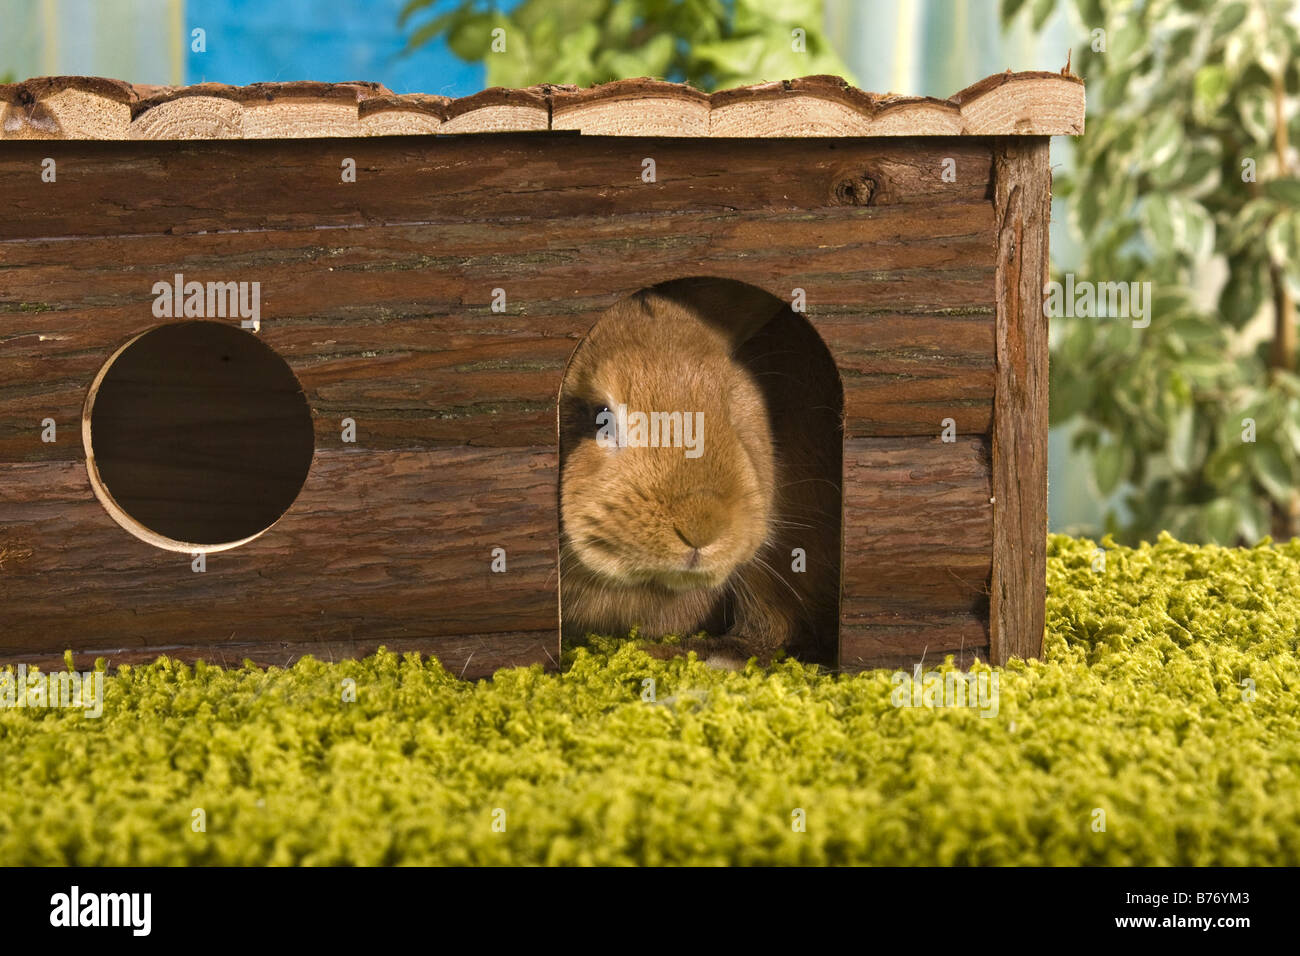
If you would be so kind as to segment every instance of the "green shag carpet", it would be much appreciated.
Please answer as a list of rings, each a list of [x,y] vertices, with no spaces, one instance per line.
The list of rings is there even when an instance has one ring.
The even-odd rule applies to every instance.
[[[567,654],[562,675],[522,668],[470,685],[432,661],[386,654],[334,665],[306,659],[288,669],[191,667],[164,660],[110,677],[100,719],[69,709],[0,709],[0,863],[17,864],[1300,864],[1300,540],[1242,550],[1186,546],[1167,537],[1132,551],[1105,542],[1105,570],[1094,570],[1096,544],[1056,535],[1049,544],[1047,660],[999,669],[997,715],[966,707],[894,706],[896,682],[888,670],[836,678],[792,662],[730,674],[687,661],[657,662],[624,642],[596,640]],[[642,700],[647,677],[655,680],[655,702]],[[348,679],[355,681],[356,702],[344,702]]]

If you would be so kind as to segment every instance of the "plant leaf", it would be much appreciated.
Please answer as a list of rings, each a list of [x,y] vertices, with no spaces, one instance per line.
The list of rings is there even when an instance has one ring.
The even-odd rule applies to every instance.
[[[1131,454],[1125,444],[1115,441],[1098,446],[1094,454],[1093,473],[1099,492],[1104,496],[1109,496],[1116,490],[1130,467]]]
[[[1288,500],[1292,489],[1296,486],[1291,468],[1286,462],[1277,446],[1270,442],[1259,442],[1254,446],[1250,459],[1252,470],[1262,486],[1275,501],[1284,502]]]
[[[1286,178],[1272,180],[1261,184],[1261,190],[1265,195],[1296,208],[1300,210],[1300,180],[1292,178]]]

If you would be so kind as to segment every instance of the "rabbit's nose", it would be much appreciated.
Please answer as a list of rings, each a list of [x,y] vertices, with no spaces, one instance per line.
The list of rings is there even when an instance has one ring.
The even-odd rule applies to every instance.
[[[685,544],[696,550],[704,548],[720,536],[725,526],[725,518],[719,507],[710,507],[706,506],[693,509],[691,514],[674,526],[677,535]]]

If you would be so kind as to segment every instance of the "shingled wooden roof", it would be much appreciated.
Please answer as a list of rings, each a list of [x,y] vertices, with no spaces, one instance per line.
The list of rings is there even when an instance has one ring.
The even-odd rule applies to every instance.
[[[459,99],[420,94],[396,95],[377,83],[260,83],[242,88],[210,83],[185,87],[142,86],[94,77],[44,77],[0,86],[0,139],[125,140],[261,139],[564,130],[603,136],[745,137],[1079,135],[1085,129],[1083,80],[1064,72],[1009,72],[989,77],[946,99],[868,94],[833,76],[815,76],[743,87],[707,94],[685,85],[642,78],[616,81],[587,89],[548,84],[524,89],[493,88]]]

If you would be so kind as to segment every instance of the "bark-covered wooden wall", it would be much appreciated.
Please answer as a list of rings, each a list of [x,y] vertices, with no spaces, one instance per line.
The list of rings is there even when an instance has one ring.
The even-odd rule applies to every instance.
[[[66,646],[127,661],[162,651],[282,663],[301,653],[340,657],[382,644],[436,653],[454,670],[481,675],[504,663],[557,660],[555,399],[569,354],[603,309],[622,296],[664,280],[699,274],[744,280],[787,300],[803,288],[809,317],[838,359],[845,390],[845,510],[842,647],[845,665],[890,664],[951,651],[987,654],[996,254],[991,148],[982,142],[916,140],[725,143],[567,137],[553,133],[468,139],[6,145],[0,161],[5,207],[0,390],[0,540],[4,548],[4,657],[57,657]],[[102,509],[88,485],[79,422],[89,383],[115,349],[154,325],[152,285],[179,273],[188,281],[260,281],[262,339],[285,358],[303,385],[315,419],[316,455],[301,496],[272,531],[239,548],[207,556],[207,571],[193,573],[188,556],[154,548],[124,532]],[[43,189],[34,172],[47,154],[58,162],[59,185]],[[492,548],[506,549],[507,573],[490,571]],[[356,160],[357,182],[339,182],[343,158]],[[341,442],[342,419],[356,420],[357,443]],[[58,441],[41,442],[43,419],[58,422]],[[656,183],[641,181],[642,158],[655,158]],[[943,160],[956,160],[959,182],[944,182]],[[954,419],[958,440],[942,442],[943,418]],[[504,289],[505,311],[493,312],[494,289]]]
[[[488,675],[500,665],[558,661],[556,399],[569,355],[606,307],[641,288],[690,275],[742,280],[788,302],[799,299],[838,365],[844,396],[843,543],[840,662],[847,669],[1038,652],[1041,645],[1046,479],[1046,329],[1040,306],[1050,185],[1046,133],[1082,131],[1082,84],[1053,74],[1005,74],[944,100],[871,96],[824,76],[712,94],[644,80],[589,89],[489,90],[464,100],[392,95],[372,84],[296,84],[151,90],[93,78],[49,78],[0,88],[0,599],[0,661],[55,664],[70,647],[81,663],[101,654],[119,663],[171,656],[284,664],[307,652],[326,659],[366,653],[380,645],[435,654],[464,676]],[[199,573],[188,554],[156,547],[123,530],[94,494],[81,422],[94,378],[123,345],[164,321],[153,314],[156,282],[260,282],[260,339],[289,364],[309,404],[315,446],[301,493],[273,528],[241,546],[208,554]],[[492,571],[495,548],[504,549],[506,572]],[[171,474],[150,479],[163,499]]]

